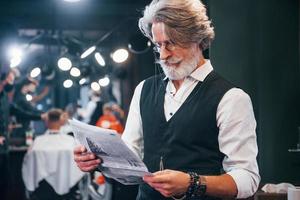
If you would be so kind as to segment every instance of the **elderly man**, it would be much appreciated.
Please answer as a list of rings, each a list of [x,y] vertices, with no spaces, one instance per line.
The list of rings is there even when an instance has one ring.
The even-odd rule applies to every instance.
[[[159,63],[165,75],[158,75],[141,82],[136,89],[132,100],[125,130],[122,137],[126,144],[142,158],[153,175],[144,177],[145,183],[140,185],[137,199],[141,200],[180,199],[201,199],[210,200],[225,197],[245,198],[254,194],[259,184],[260,178],[256,158],[258,152],[255,131],[256,123],[250,98],[245,92],[227,81],[215,72],[209,60],[204,60],[203,51],[208,48],[214,36],[214,31],[208,19],[204,5],[198,0],[155,0],[144,10],[144,15],[139,21],[139,26],[141,30],[154,44],[159,56]],[[78,166],[84,171],[94,170],[101,161],[92,154],[83,154],[86,150],[82,146],[74,149],[75,159]]]

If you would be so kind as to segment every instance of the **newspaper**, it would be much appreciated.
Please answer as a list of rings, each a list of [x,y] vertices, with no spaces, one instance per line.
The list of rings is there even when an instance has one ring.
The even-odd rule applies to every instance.
[[[106,176],[114,179],[119,182],[123,184],[128,185],[141,184],[143,175],[151,175],[147,168],[141,159],[129,149],[116,132],[112,130],[89,125],[74,119],[69,121],[75,137],[78,142],[86,147],[89,152],[93,152],[97,157],[101,158],[103,162],[99,165],[98,169]]]

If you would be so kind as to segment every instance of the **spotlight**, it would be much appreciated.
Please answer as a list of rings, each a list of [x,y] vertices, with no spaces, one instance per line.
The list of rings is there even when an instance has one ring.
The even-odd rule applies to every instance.
[[[13,57],[12,59],[11,57],[10,64],[11,69],[12,68],[16,67],[21,63],[22,59],[21,57]]]
[[[73,83],[73,81],[69,79],[67,81],[66,79],[63,83],[63,85],[65,88],[69,88],[72,87]]]
[[[74,77],[79,77],[81,74],[80,70],[78,68],[74,67],[73,67],[70,72],[70,75]]]
[[[107,77],[100,79],[98,82],[100,86],[105,87],[109,85],[110,81],[111,80]]]
[[[98,52],[96,52],[95,55],[94,55],[97,62],[100,66],[105,66],[105,61],[102,55]]]
[[[80,57],[82,59],[86,58],[88,56],[96,50],[96,46],[93,46],[89,48],[82,53]]]
[[[92,82],[91,85],[91,89],[95,91],[99,91],[100,89],[100,85],[96,82]]]
[[[114,62],[118,63],[122,63],[122,62],[126,61],[129,55],[128,51],[125,49],[120,49],[116,50],[113,54],[112,57],[114,61]]]
[[[33,68],[30,74],[31,77],[34,78],[38,77],[40,74],[41,73],[41,69],[39,67],[35,67],[34,70]]]
[[[81,80],[80,78],[79,84],[82,85],[86,83],[87,82],[86,78],[82,78]]]
[[[61,70],[66,71],[70,70],[72,66],[72,62],[70,61],[71,60],[65,57],[63,57],[59,59],[58,62],[58,66]]]
[[[28,94],[26,94],[26,99],[27,101],[31,101],[33,99],[32,95]]]

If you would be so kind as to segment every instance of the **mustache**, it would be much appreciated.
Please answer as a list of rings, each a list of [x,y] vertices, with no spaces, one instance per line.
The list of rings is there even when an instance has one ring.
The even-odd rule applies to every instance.
[[[169,64],[173,64],[177,63],[181,61],[181,58],[175,57],[171,57],[171,58],[164,60],[158,59],[155,61],[157,64],[164,65]]]

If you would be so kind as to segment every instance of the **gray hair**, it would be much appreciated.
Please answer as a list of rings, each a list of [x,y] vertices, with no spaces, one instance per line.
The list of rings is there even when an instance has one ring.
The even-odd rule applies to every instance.
[[[153,41],[152,36],[151,29],[153,22],[161,22],[165,24],[166,28],[166,32],[172,42],[179,45],[184,47],[188,47],[192,43],[198,43],[203,51],[208,48],[214,37],[214,30],[212,26],[211,27],[211,22],[206,14],[206,9],[200,0],[154,0],[145,8],[143,17],[139,19],[139,27],[143,34],[151,40]]]

